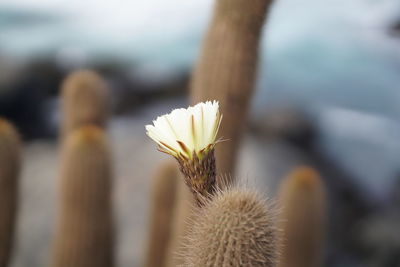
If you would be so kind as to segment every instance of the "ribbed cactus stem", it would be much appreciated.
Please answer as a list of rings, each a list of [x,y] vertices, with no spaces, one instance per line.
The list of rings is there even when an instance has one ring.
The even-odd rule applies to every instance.
[[[150,227],[148,245],[145,266],[150,267],[161,267],[166,266],[167,253],[171,237],[176,200],[176,194],[179,176],[179,172],[175,162],[169,161],[164,163],[157,171],[154,177],[151,197],[150,223],[149,223]]]
[[[258,49],[262,28],[271,0],[217,0],[212,20],[205,38],[199,60],[196,65],[191,84],[191,99],[192,103],[208,100],[219,100],[221,112],[224,116],[224,120],[220,130],[220,136],[230,141],[220,143],[216,148],[217,168],[219,174],[230,174],[234,177],[235,160],[244,125],[246,121],[249,105],[253,91],[257,65]]]
[[[279,247],[279,236],[276,224],[276,216],[274,208],[256,192],[246,189],[235,188],[220,192],[204,207],[195,214],[191,231],[188,237],[188,243],[184,252],[185,262],[185,266],[197,267],[218,266],[226,267],[253,266],[265,266],[269,267],[276,266],[278,257]]]
[[[289,174],[288,178],[282,183],[279,195],[282,207],[281,220],[284,238],[284,242],[283,251],[279,267],[317,267],[322,266],[322,262],[324,247],[324,235],[326,220],[326,198],[324,186],[317,172],[308,167],[299,167]]]
[[[11,256],[13,244],[16,221],[15,219],[17,211],[18,193],[18,184],[20,169],[20,140],[16,130],[10,123],[3,119],[0,119],[0,267],[7,267]]]
[[[62,149],[60,200],[58,223],[56,230],[53,250],[52,267],[87,267],[91,266],[102,267],[113,267],[113,234],[111,192],[112,187],[111,174],[111,157],[106,137],[102,130],[94,126],[85,126],[72,132],[66,139]]]
[[[101,77],[94,72],[89,70],[75,71],[66,78],[62,86],[62,94],[61,98],[62,104],[62,123],[61,127],[63,136],[66,136],[70,132],[79,127],[88,124],[93,124],[103,128],[105,127],[109,113],[110,106],[109,91],[105,83]]]

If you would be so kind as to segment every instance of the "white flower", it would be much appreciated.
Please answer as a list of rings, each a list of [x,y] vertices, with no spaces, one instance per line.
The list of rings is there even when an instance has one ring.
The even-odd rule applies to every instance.
[[[216,101],[208,101],[204,103],[199,103],[192,107],[176,109],[170,113],[159,117],[153,121],[153,125],[146,125],[147,135],[155,141],[159,146],[159,150],[172,155],[177,158],[183,158],[190,159],[195,155],[202,159],[203,153],[214,147],[216,142],[217,133],[223,116],[219,112],[219,103]]]

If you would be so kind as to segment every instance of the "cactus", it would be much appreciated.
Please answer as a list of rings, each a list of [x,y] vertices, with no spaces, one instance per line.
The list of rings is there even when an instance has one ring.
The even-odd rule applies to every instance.
[[[191,81],[191,100],[193,104],[204,100],[219,100],[221,107],[221,112],[225,118],[219,134],[229,141],[219,144],[216,149],[217,169],[219,174],[231,174],[233,178],[236,156],[243,128],[245,124],[250,100],[252,96],[256,71],[259,41],[262,27],[272,0],[254,0],[250,2],[246,0],[217,0],[212,21],[204,41],[202,51]]]
[[[325,211],[326,201],[325,190],[322,182],[317,172],[308,167],[299,167],[292,172],[282,184],[279,195],[283,210],[281,214],[281,219],[284,238],[284,243],[282,256],[279,267],[317,267],[322,265],[324,234],[326,216]]]
[[[166,262],[166,266],[171,267],[182,266],[183,262],[183,258],[177,255],[184,253],[184,248],[181,246],[186,237],[189,227],[188,221],[193,215],[193,209],[195,202],[193,195],[185,184],[182,177],[178,177],[175,208],[173,216],[173,221],[170,240],[167,252]]]
[[[220,266],[224,267],[243,266],[265,266],[269,267],[276,266],[278,257],[279,247],[279,236],[276,224],[276,216],[275,209],[265,200],[258,194],[250,190],[236,188],[232,188],[220,192],[201,210],[196,213],[196,217],[193,220],[193,227],[188,237],[187,246],[184,252],[185,266],[199,267],[208,266]]]
[[[258,46],[263,22],[271,0],[255,0],[250,4],[245,0],[217,0],[212,21],[204,41],[202,51],[191,80],[191,100],[192,104],[208,100],[219,100],[221,105],[221,112],[224,116],[224,122],[221,126],[220,136],[229,139],[229,142],[223,142],[216,148],[217,164],[217,172],[221,174],[233,174],[228,177],[234,177],[234,169],[237,150],[245,120],[250,98],[252,94],[257,62]],[[175,218],[175,230],[173,238],[174,242],[171,246],[170,253],[176,251],[177,245],[185,234],[184,228],[189,228],[184,223],[190,215],[190,203],[193,203],[193,199],[184,186],[180,186],[178,190],[177,211]],[[179,260],[171,260],[169,266],[175,266],[179,264]],[[181,249],[183,254],[185,249]]]
[[[4,119],[0,119],[0,198],[0,267],[4,267],[7,266],[10,259],[13,245],[15,226],[15,219],[17,211],[18,189],[18,178],[20,170],[20,141],[18,133],[12,125]]]
[[[64,142],[62,149],[61,184],[59,215],[53,248],[52,267],[88,267],[92,266],[101,267],[113,267],[113,236],[111,190],[111,162],[110,153],[106,137],[102,130],[95,126],[85,126],[70,133]]]
[[[62,95],[61,99],[62,103],[62,116],[61,135],[65,136],[70,132],[75,129],[86,124],[93,124],[103,128],[105,127],[108,118],[110,105],[109,100],[109,91],[105,83],[99,75],[89,70],[82,70],[70,74],[65,80],[62,86]]]
[[[151,208],[149,240],[146,257],[146,261],[145,266],[152,267],[161,267],[165,266],[166,256],[171,235],[173,215],[175,207],[176,197],[176,192],[179,174],[176,162],[167,161],[157,171],[154,177],[151,204]]]

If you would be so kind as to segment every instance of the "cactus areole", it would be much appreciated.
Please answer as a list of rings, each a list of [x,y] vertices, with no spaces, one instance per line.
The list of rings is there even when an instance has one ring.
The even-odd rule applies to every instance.
[[[214,147],[220,141],[217,137],[218,130],[221,124],[222,116],[219,111],[219,103],[216,101],[207,101],[185,109],[175,109],[171,113],[158,117],[153,121],[153,125],[146,125],[147,135],[155,141],[158,145],[158,150],[171,155],[178,160],[180,169],[184,176],[186,184],[194,195],[198,205],[201,206],[202,200],[210,197],[214,193],[216,182],[216,167],[214,153]]]

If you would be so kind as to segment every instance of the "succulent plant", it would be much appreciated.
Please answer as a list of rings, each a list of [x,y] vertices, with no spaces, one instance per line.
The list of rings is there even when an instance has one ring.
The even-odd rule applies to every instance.
[[[313,169],[308,167],[298,167],[290,173],[286,180],[282,183],[279,195],[282,207],[281,220],[284,237],[283,238],[284,242],[282,255],[279,267],[317,267],[322,265],[324,246],[324,236],[326,220],[326,198],[324,185],[320,178],[318,173]]]
[[[0,266],[3,267],[7,266],[10,260],[13,244],[16,223],[16,219],[18,204],[18,190],[21,155],[21,147],[19,135],[16,130],[9,122],[4,119],[0,119]]]
[[[71,132],[65,140],[62,149],[62,161],[60,183],[60,202],[58,220],[53,246],[52,267],[87,267],[91,266],[102,267],[113,267],[113,228],[111,195],[112,183],[111,157],[108,142],[103,130],[95,126],[84,126]]]
[[[216,147],[217,168],[218,174],[230,174],[234,177],[235,162],[238,148],[247,116],[249,104],[253,94],[258,58],[258,49],[262,28],[272,0],[254,0],[250,2],[246,0],[217,0],[214,9],[214,14],[204,41],[201,53],[193,74],[191,84],[191,100],[193,104],[202,101],[214,99],[220,102],[221,112],[224,116],[224,123],[221,127],[220,135],[229,140]]]
[[[154,177],[152,189],[151,199],[150,220],[149,224],[150,228],[149,235],[148,246],[146,251],[145,266],[150,267],[161,267],[166,266],[167,256],[169,246],[171,238],[176,201],[176,193],[178,185],[179,171],[175,162],[168,161],[162,164],[158,169]]]
[[[172,225],[171,236],[167,252],[166,265],[167,267],[171,267],[182,266],[184,263],[182,258],[178,254],[182,254],[185,248],[181,246],[191,226],[188,222],[193,215],[194,207],[196,206],[195,201],[192,194],[189,189],[184,183],[183,179],[179,179],[177,183],[176,198],[176,202],[174,211],[173,216]]]
[[[196,212],[192,222],[192,227],[187,237],[187,243],[183,255],[185,262],[184,266],[198,267],[203,266],[220,266],[224,267],[245,266],[264,266],[271,267],[276,266],[279,253],[279,235],[276,223],[276,215],[275,208],[257,193],[251,190],[232,187],[228,189],[219,191],[204,207]]]
[[[105,127],[108,119],[110,106],[109,91],[105,83],[101,77],[94,72],[89,70],[82,70],[74,72],[67,77],[63,83],[61,95],[62,107],[62,123],[61,128],[62,132],[62,136],[66,136],[70,132],[79,127],[88,124],[93,124],[103,128]]]
[[[208,101],[185,109],[175,109],[170,113],[159,117],[153,121],[153,125],[146,125],[147,135],[157,143],[159,151],[172,155],[178,162],[186,184],[192,193],[198,205],[202,205],[202,199],[211,197],[216,188],[216,166],[214,154],[214,147],[218,143],[217,136],[218,130],[223,116],[219,112],[219,104],[215,101],[212,102]]]

